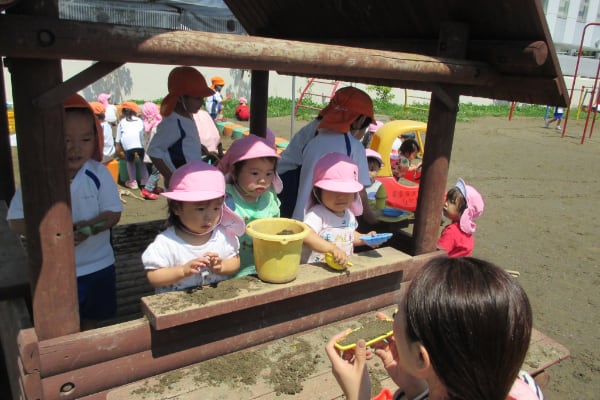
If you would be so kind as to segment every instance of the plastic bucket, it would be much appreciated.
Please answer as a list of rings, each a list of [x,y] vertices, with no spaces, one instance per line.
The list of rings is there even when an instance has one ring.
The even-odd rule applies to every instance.
[[[310,232],[310,228],[300,221],[284,218],[265,218],[250,222],[246,227],[246,231],[253,239],[254,259],[258,276],[261,280],[271,283],[285,283],[294,280],[297,276],[299,268],[303,240]]]

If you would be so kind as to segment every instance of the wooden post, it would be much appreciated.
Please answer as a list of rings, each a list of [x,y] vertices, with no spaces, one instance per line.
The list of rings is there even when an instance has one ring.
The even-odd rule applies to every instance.
[[[250,133],[263,137],[266,137],[266,130],[268,98],[268,93],[269,71],[257,70],[252,70],[251,87],[251,104]]]
[[[436,247],[442,215],[444,198],[459,101],[459,92],[450,86],[439,86],[432,92],[427,131],[427,145],[423,160],[423,171],[419,191],[416,219],[414,229],[415,255],[434,251]],[[442,26],[440,37],[439,56],[464,57],[466,51],[468,28],[464,25],[456,23],[447,23]]]
[[[67,174],[63,127],[64,113],[62,103],[41,110],[33,105],[33,100],[62,82],[61,60],[11,59],[10,65],[17,131],[19,158],[24,211],[27,228],[27,243],[34,325],[39,339],[50,339],[79,331],[78,303],[73,238],[73,227],[70,204],[70,184]],[[58,16],[57,2],[33,1],[21,3],[15,12]]]

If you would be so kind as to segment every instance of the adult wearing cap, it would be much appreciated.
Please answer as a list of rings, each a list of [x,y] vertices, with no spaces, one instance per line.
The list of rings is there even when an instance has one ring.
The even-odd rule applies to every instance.
[[[219,76],[215,76],[211,78],[211,88],[213,91],[212,96],[205,98],[205,106],[208,113],[209,113],[213,120],[217,120],[220,113],[221,113],[223,106],[222,104],[223,100],[221,93],[221,91],[225,84],[225,82],[223,78]]]
[[[202,147],[199,134],[193,116],[201,108],[205,97],[213,95],[213,91],[207,84],[202,74],[193,67],[182,66],[174,68],[170,73],[168,79],[168,93],[161,103],[161,113],[163,119],[157,128],[157,132],[152,139],[148,147],[148,153],[153,163],[163,176],[167,187],[174,170],[190,161],[202,160]]]
[[[105,119],[111,126],[116,127],[118,120],[118,116],[117,109],[115,105],[110,103],[112,97],[110,93],[100,93],[98,96],[98,102],[105,106]]]
[[[296,204],[298,192],[300,171],[303,161],[303,151],[310,140],[317,136],[318,132],[318,127],[324,115],[326,115],[331,108],[332,103],[336,103],[341,96],[347,96],[360,90],[353,87],[345,87],[337,90],[329,104],[322,109],[314,120],[310,122],[294,134],[285,150],[281,154],[281,158],[277,166],[277,171],[281,178],[284,184],[283,190],[279,195],[282,204],[281,209],[281,217],[291,218]]]
[[[303,220],[308,205],[308,201],[312,192],[312,180],[314,168],[318,160],[324,155],[331,152],[343,153],[350,157],[358,166],[358,180],[365,187],[370,185],[370,180],[366,153],[361,141],[369,125],[374,119],[373,104],[369,95],[363,91],[355,88],[345,88],[338,90],[325,111],[317,129],[317,135],[307,143],[302,152],[302,158],[297,200],[292,217],[298,220]],[[377,222],[377,216],[368,206],[363,209],[363,217],[368,223],[373,224]],[[364,188],[360,193],[361,201],[367,205],[367,196]]]

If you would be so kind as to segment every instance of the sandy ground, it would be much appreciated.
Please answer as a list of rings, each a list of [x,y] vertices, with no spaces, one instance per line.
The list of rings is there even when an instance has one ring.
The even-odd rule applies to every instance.
[[[507,269],[521,271],[520,281],[529,295],[533,306],[535,327],[570,349],[571,358],[550,369],[551,383],[545,394],[547,399],[596,399],[600,394],[600,317],[597,309],[600,297],[600,221],[595,212],[600,202],[600,131],[581,146],[580,142],[584,121],[569,121],[567,136],[563,137],[555,129],[545,129],[541,120],[516,116],[511,122],[504,118],[483,118],[457,125],[447,186],[452,186],[460,176],[481,192],[486,203],[485,212],[478,222],[474,255],[494,262]],[[146,201],[125,197],[127,201],[121,223],[160,219],[167,215],[164,200]],[[280,136],[289,136],[290,120],[286,117],[269,119],[269,127]],[[304,122],[298,121],[294,125],[297,130]]]

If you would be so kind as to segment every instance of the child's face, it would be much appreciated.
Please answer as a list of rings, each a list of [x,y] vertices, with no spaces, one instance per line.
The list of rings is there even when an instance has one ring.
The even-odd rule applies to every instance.
[[[338,215],[342,215],[345,211],[345,210],[349,209],[356,195],[355,193],[346,193],[330,191],[323,189],[321,191],[321,201],[323,205],[333,212]]]
[[[459,208],[456,203],[456,201],[452,203],[452,200],[447,199],[444,204],[443,212],[445,217],[453,221],[457,221],[459,220],[461,215],[460,212]]]
[[[172,212],[179,217],[182,224],[189,230],[195,233],[201,234],[206,233],[213,229],[218,223],[221,217],[224,197],[219,198],[206,201],[192,202],[180,202],[174,207]]]
[[[199,111],[202,106],[204,103],[204,98],[202,97],[188,96],[183,96],[182,98],[182,102],[184,107],[190,114],[194,114]]]
[[[375,183],[377,175],[381,168],[379,162],[370,160],[368,164],[369,168],[369,175],[371,182],[371,184]]]
[[[273,159],[263,157],[246,160],[240,169],[236,180],[238,185],[242,189],[244,197],[248,198],[257,199],[268,190],[271,185],[275,175],[275,162]]]
[[[92,158],[96,144],[96,134],[94,128],[94,122],[91,115],[83,112],[67,112],[65,119],[65,140],[67,164],[69,176],[72,179],[87,160]]]

